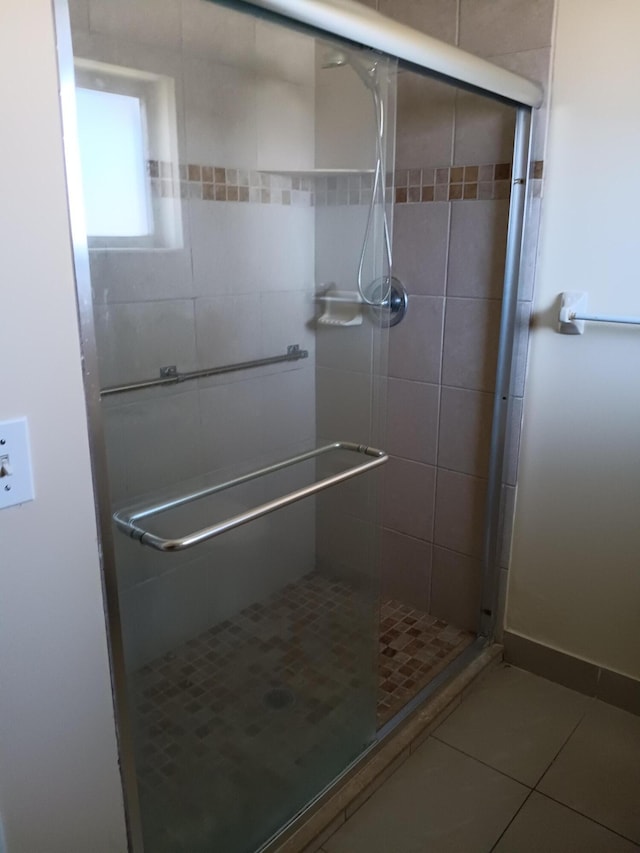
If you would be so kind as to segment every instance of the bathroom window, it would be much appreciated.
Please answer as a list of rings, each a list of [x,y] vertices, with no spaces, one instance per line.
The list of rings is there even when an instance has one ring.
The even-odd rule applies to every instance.
[[[173,79],[163,76],[93,61],[76,60],[76,95],[79,145],[84,189],[86,225],[90,248],[167,248],[181,244],[181,230]],[[160,181],[160,170],[164,179]]]

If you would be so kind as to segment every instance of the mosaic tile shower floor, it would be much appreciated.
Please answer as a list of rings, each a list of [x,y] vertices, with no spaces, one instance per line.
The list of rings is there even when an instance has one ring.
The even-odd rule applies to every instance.
[[[253,605],[132,674],[130,686],[134,704],[134,737],[146,847],[157,853],[200,853],[241,849],[239,839],[243,837],[249,851],[258,846],[267,825],[275,829],[291,815],[277,812],[294,799],[301,805],[312,797],[324,779],[328,783],[345,763],[345,756],[356,757],[363,747],[363,720],[368,720],[371,738],[376,724],[371,715],[374,658],[368,639],[373,631],[371,602],[349,584],[312,574],[288,586],[262,604]],[[475,636],[395,601],[386,600],[381,603],[378,672],[377,726],[383,724],[472,641]],[[247,814],[260,836],[247,839]]]

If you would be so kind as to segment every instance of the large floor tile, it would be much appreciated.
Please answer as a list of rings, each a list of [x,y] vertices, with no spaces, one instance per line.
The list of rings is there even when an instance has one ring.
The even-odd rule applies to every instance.
[[[494,853],[580,853],[633,853],[640,848],[596,823],[557,803],[535,792],[534,791],[494,849]]]
[[[527,785],[534,786],[551,763],[584,714],[590,700],[582,695],[513,667],[503,666],[488,676],[468,698],[435,732],[436,737]]]
[[[595,702],[539,785],[541,791],[640,844],[640,717],[599,702]]]
[[[421,853],[428,850],[437,853],[478,853],[490,850],[526,797],[528,789],[438,741],[429,738],[333,837],[324,843],[323,848],[328,853]]]

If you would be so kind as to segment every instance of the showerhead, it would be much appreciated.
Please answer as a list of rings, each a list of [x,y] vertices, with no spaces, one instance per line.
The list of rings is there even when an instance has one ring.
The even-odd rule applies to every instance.
[[[350,65],[366,86],[372,90],[376,88],[377,84],[377,73],[378,61],[369,58],[366,60],[360,56],[344,50],[336,49],[330,49],[325,55],[321,67],[325,69],[342,67]]]

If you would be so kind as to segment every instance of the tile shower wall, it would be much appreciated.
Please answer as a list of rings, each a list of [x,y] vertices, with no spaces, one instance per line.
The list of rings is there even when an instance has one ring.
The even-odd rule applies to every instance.
[[[386,470],[383,592],[464,628],[477,629],[481,590],[480,559],[505,244],[514,118],[506,107],[401,71],[398,90],[396,202],[394,218],[394,268],[410,292],[410,310],[404,322],[390,333],[388,448],[393,457]],[[445,0],[378,0],[379,11],[546,85],[549,71],[554,0]],[[529,200],[525,272],[518,308],[515,362],[501,512],[501,595],[503,600],[509,556],[528,332],[535,266],[547,110],[544,106],[534,118],[532,183]]]
[[[315,439],[314,337],[307,324],[314,313],[314,215],[309,188],[269,173],[314,167],[314,42],[213,5],[189,0],[153,1],[75,0],[71,4],[75,56],[171,76],[175,82],[180,169],[176,176],[154,161],[149,168],[155,194],[182,197],[183,246],[172,249],[90,250],[102,386],[156,377],[161,366],[175,364],[182,371],[276,355],[295,342],[311,354],[306,361],[235,373],[166,388],[109,397],[104,404],[112,496],[117,505],[129,503],[167,487],[174,488],[205,471],[226,469],[262,456],[281,454]],[[123,622],[131,667],[151,659],[313,568],[315,545],[313,506],[273,520],[268,529],[255,527],[236,542],[218,543],[175,555],[157,554],[115,534]],[[264,558],[266,534],[271,558]]]

